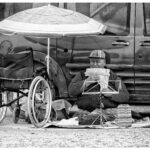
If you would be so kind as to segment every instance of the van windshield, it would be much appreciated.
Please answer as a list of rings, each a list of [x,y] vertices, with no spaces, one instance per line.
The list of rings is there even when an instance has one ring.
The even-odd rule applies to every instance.
[[[150,3],[145,3],[147,4],[144,3],[143,5],[144,17],[145,31],[145,33],[148,37],[150,34]]]

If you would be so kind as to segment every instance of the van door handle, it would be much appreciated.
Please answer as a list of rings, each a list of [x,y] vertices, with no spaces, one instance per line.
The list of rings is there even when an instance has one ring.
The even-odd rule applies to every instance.
[[[111,43],[113,44],[111,45],[115,46],[119,45],[124,46],[129,46],[129,42],[122,40],[118,40]]]
[[[143,41],[138,44],[141,46],[150,46],[150,41]]]

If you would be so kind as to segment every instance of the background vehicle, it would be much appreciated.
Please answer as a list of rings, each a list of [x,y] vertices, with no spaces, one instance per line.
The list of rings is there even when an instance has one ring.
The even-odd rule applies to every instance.
[[[109,54],[110,54],[111,58],[111,63],[107,66],[114,70],[124,81],[127,87],[130,94],[130,104],[150,104],[150,76],[149,72],[150,64],[150,49],[149,51],[150,45],[150,24],[149,26],[150,20],[150,3],[127,3],[129,4],[123,3],[119,4],[113,3],[107,3],[98,8],[91,16],[97,20],[100,20],[108,26],[107,31],[103,36],[98,37],[101,46],[98,48],[102,49],[106,49]],[[71,64],[66,65],[72,70],[80,67],[79,61],[83,61],[74,52],[74,56]],[[81,57],[81,54],[78,50],[78,52]],[[76,68],[74,67],[76,63]]]
[[[150,3],[97,3],[97,5],[92,7],[93,11],[89,12],[89,5],[85,4],[88,7],[85,9],[78,8],[77,10],[91,16],[91,17],[101,21],[108,26],[107,30],[103,36],[97,36],[98,44],[100,49],[105,49],[110,55],[111,61],[108,67],[115,71],[124,81],[127,87],[130,94],[130,104],[150,104],[150,75],[149,71],[150,67],[150,53],[149,49],[150,45],[150,8]],[[51,64],[51,79],[53,83],[55,91],[55,95],[62,97],[68,97],[68,85],[75,73],[88,67],[89,60],[88,59],[89,52],[93,49],[85,49],[85,44],[82,49],[65,50],[58,48],[51,48],[51,55],[52,59]],[[45,53],[46,45],[33,41],[34,42],[28,41],[22,37],[16,38],[7,37],[12,40],[16,50],[24,48],[31,45],[34,50],[34,58],[37,63],[45,63]],[[7,39],[1,35],[1,41],[3,38]],[[82,6],[78,4],[78,6]],[[68,9],[72,9],[71,7]]]

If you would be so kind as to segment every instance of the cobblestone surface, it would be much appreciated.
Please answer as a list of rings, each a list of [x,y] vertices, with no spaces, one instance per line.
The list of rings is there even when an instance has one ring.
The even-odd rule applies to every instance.
[[[6,148],[15,147],[39,147],[37,148],[46,147],[44,148],[51,147],[56,148],[69,147],[73,148],[80,147],[96,148],[101,147],[105,148],[116,147],[127,147],[125,148],[134,147],[150,147],[150,128],[142,128],[114,129],[74,129],[56,128],[38,129],[34,127],[30,124],[26,124],[26,123],[20,120],[18,124],[13,124],[11,116],[7,116],[4,121],[4,122],[0,124],[0,147],[8,147]]]

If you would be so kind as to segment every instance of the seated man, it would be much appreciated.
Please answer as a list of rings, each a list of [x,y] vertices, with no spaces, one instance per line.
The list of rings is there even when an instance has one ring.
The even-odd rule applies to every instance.
[[[78,97],[78,99],[75,103],[78,107],[78,108],[89,111],[90,112],[96,109],[96,108],[100,108],[100,104],[99,95],[82,95],[83,89],[83,84],[88,89],[90,86],[90,82],[85,82],[85,81],[89,81],[90,79],[89,77],[85,76],[85,72],[79,72],[72,80],[69,86],[69,89],[68,89],[70,96],[77,97]],[[104,109],[107,108],[114,108],[118,106],[118,104],[124,103],[128,103],[129,98],[129,94],[123,82],[121,81],[121,89],[119,89],[119,94],[109,94],[107,93],[103,94],[102,102]],[[106,53],[100,50],[95,50],[93,51],[92,51],[89,58],[90,58],[90,67],[93,68],[106,68]],[[120,80],[121,80],[120,78],[116,76],[116,74],[112,71],[110,69],[110,73],[109,80],[115,80],[113,81]],[[113,88],[114,86],[117,90],[119,88],[118,86],[120,85],[114,83]],[[86,86],[85,83],[86,83],[88,84]]]

